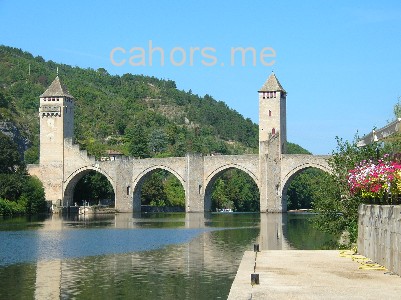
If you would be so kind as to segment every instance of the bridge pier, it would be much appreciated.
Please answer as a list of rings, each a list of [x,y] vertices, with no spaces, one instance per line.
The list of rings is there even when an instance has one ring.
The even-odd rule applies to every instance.
[[[204,178],[204,157],[200,154],[186,154],[186,180],[185,195],[186,193],[185,210],[187,212],[203,212],[206,210],[210,210],[211,206],[211,203],[205,203],[205,190],[203,178]]]
[[[259,147],[260,147],[259,164],[260,176],[259,174],[260,182],[260,212],[285,212],[287,206],[283,207],[282,200],[281,177],[281,160],[280,137],[279,133],[273,136],[267,141],[260,142]]]
[[[132,164],[132,160],[125,159],[106,163],[111,164],[117,165],[115,167],[111,166],[110,173],[113,173],[115,180],[113,188],[115,193],[115,207],[117,211],[133,213],[134,212],[141,212],[140,204],[141,204],[139,200],[139,204],[135,201],[133,201],[132,192],[132,177],[133,171]]]

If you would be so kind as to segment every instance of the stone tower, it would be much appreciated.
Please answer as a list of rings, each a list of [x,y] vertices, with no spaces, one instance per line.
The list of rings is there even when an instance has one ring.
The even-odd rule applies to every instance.
[[[46,193],[46,198],[55,204],[63,198],[62,192],[63,190],[62,184],[64,181],[63,175],[64,161],[64,148],[65,138],[73,138],[74,124],[74,98],[70,94],[66,87],[62,84],[58,75],[45,92],[40,97],[40,106],[39,110],[40,124],[40,164],[42,173],[41,177]]]
[[[273,72],[262,87],[258,92],[259,96],[259,153],[260,189],[260,208],[261,212],[279,212],[287,209],[282,207],[281,194],[281,155],[286,152],[286,93]]]
[[[266,142],[273,136],[279,134],[281,154],[286,152],[286,140],[287,136],[286,131],[286,92],[277,79],[274,73],[272,73],[267,80],[258,93],[259,93],[259,142]]]

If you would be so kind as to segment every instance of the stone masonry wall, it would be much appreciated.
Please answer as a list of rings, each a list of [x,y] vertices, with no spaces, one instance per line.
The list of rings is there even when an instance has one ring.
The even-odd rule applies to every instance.
[[[389,270],[401,276],[401,205],[369,205],[361,204],[359,208],[358,233],[358,251],[359,253],[384,266]]]

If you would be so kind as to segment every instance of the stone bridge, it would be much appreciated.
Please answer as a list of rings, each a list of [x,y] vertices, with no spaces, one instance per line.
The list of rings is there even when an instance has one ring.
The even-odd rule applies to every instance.
[[[141,188],[147,177],[157,170],[165,170],[173,174],[181,183],[185,192],[185,212],[202,212],[211,210],[211,196],[213,184],[222,173],[229,169],[238,169],[249,175],[257,184],[260,194],[260,212],[279,212],[286,211],[287,207],[285,194],[292,178],[300,172],[311,167],[330,172],[326,156],[296,155],[285,154],[286,134],[286,118],[285,111],[286,93],[273,73],[259,92],[259,154],[251,155],[226,155],[204,156],[196,154],[189,154],[184,157],[154,158],[142,159],[124,158],[108,161],[98,161],[93,157],[88,156],[86,151],[80,150],[78,145],[73,143],[73,121],[74,103],[73,98],[57,77],[46,91],[40,97],[40,165],[28,165],[29,173],[38,177],[44,184],[47,199],[52,201],[54,205],[68,206],[74,204],[73,197],[75,186],[84,175],[93,170],[105,175],[113,187],[115,194],[115,207],[120,212],[139,212],[141,208]]]

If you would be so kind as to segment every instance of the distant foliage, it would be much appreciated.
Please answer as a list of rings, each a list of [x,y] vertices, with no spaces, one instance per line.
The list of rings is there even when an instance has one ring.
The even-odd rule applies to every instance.
[[[397,100],[397,103],[394,105],[393,110],[393,111],[395,118],[401,118],[401,96],[399,96]]]
[[[290,142],[287,142],[287,154],[312,154],[312,153],[298,145]]]
[[[286,196],[287,202],[287,209],[290,210],[304,209],[308,209],[312,208],[312,204],[315,200],[316,194],[316,190],[318,186],[322,184],[322,179],[325,175],[325,172],[315,168],[308,168],[293,177],[288,187]],[[298,145],[293,143],[287,142],[287,154],[303,154],[310,155],[311,153],[305,149]]]
[[[227,208],[240,212],[259,212],[260,208],[259,199],[259,191],[257,186],[251,177],[244,172],[236,169],[230,169],[225,172],[215,181],[212,196],[212,211],[216,211],[216,209]]]
[[[141,205],[162,206],[172,206],[185,207],[185,193],[181,183],[175,176],[167,171],[163,170],[157,170],[150,175],[145,181],[142,186],[141,197]]]
[[[75,98],[75,140],[90,154],[99,158],[105,154],[107,150],[116,150],[126,155],[147,156],[182,156],[189,152],[234,154],[239,153],[255,153],[258,145],[258,127],[250,119],[246,119],[237,112],[231,109],[223,101],[217,101],[209,95],[202,96],[176,89],[175,81],[140,75],[126,74],[121,76],[108,74],[107,70],[100,68],[96,70],[79,68],[44,60],[41,56],[35,57],[29,53],[12,47],[0,46],[0,78],[3,88],[0,95],[1,116],[9,115],[11,120],[21,125],[28,133],[33,149],[25,156],[29,163],[37,162],[39,121],[37,115],[39,104],[39,95],[42,94],[55,77],[57,66],[61,78]],[[147,145],[138,150],[133,146],[132,137],[134,128],[143,129],[142,133]],[[172,136],[171,132],[161,132],[159,128],[175,130],[176,135]]]
[[[105,176],[98,172],[94,171],[90,171],[80,179],[77,183],[75,187],[74,194],[74,201],[79,205],[83,205],[85,200],[86,205],[97,205],[102,200],[106,199],[110,202],[114,201],[115,196],[113,187]]]
[[[324,184],[323,178],[327,175],[325,172],[319,169],[315,168],[308,168],[294,177],[289,186],[287,192],[287,210],[307,209],[311,209],[313,204],[316,200],[316,191],[320,185]]]
[[[0,134],[0,215],[27,214],[39,213],[44,211],[46,207],[44,191],[42,184],[37,178],[27,175],[25,165],[20,159],[17,147],[8,137],[1,133]]]
[[[0,174],[12,174],[18,172],[22,172],[25,170],[25,166],[23,162],[21,162],[20,157],[17,146],[11,139],[0,132]]]
[[[127,130],[128,146],[129,155],[138,158],[146,158],[150,157],[151,152],[149,148],[149,140],[148,135],[145,130],[144,126],[143,126],[139,124]]]

